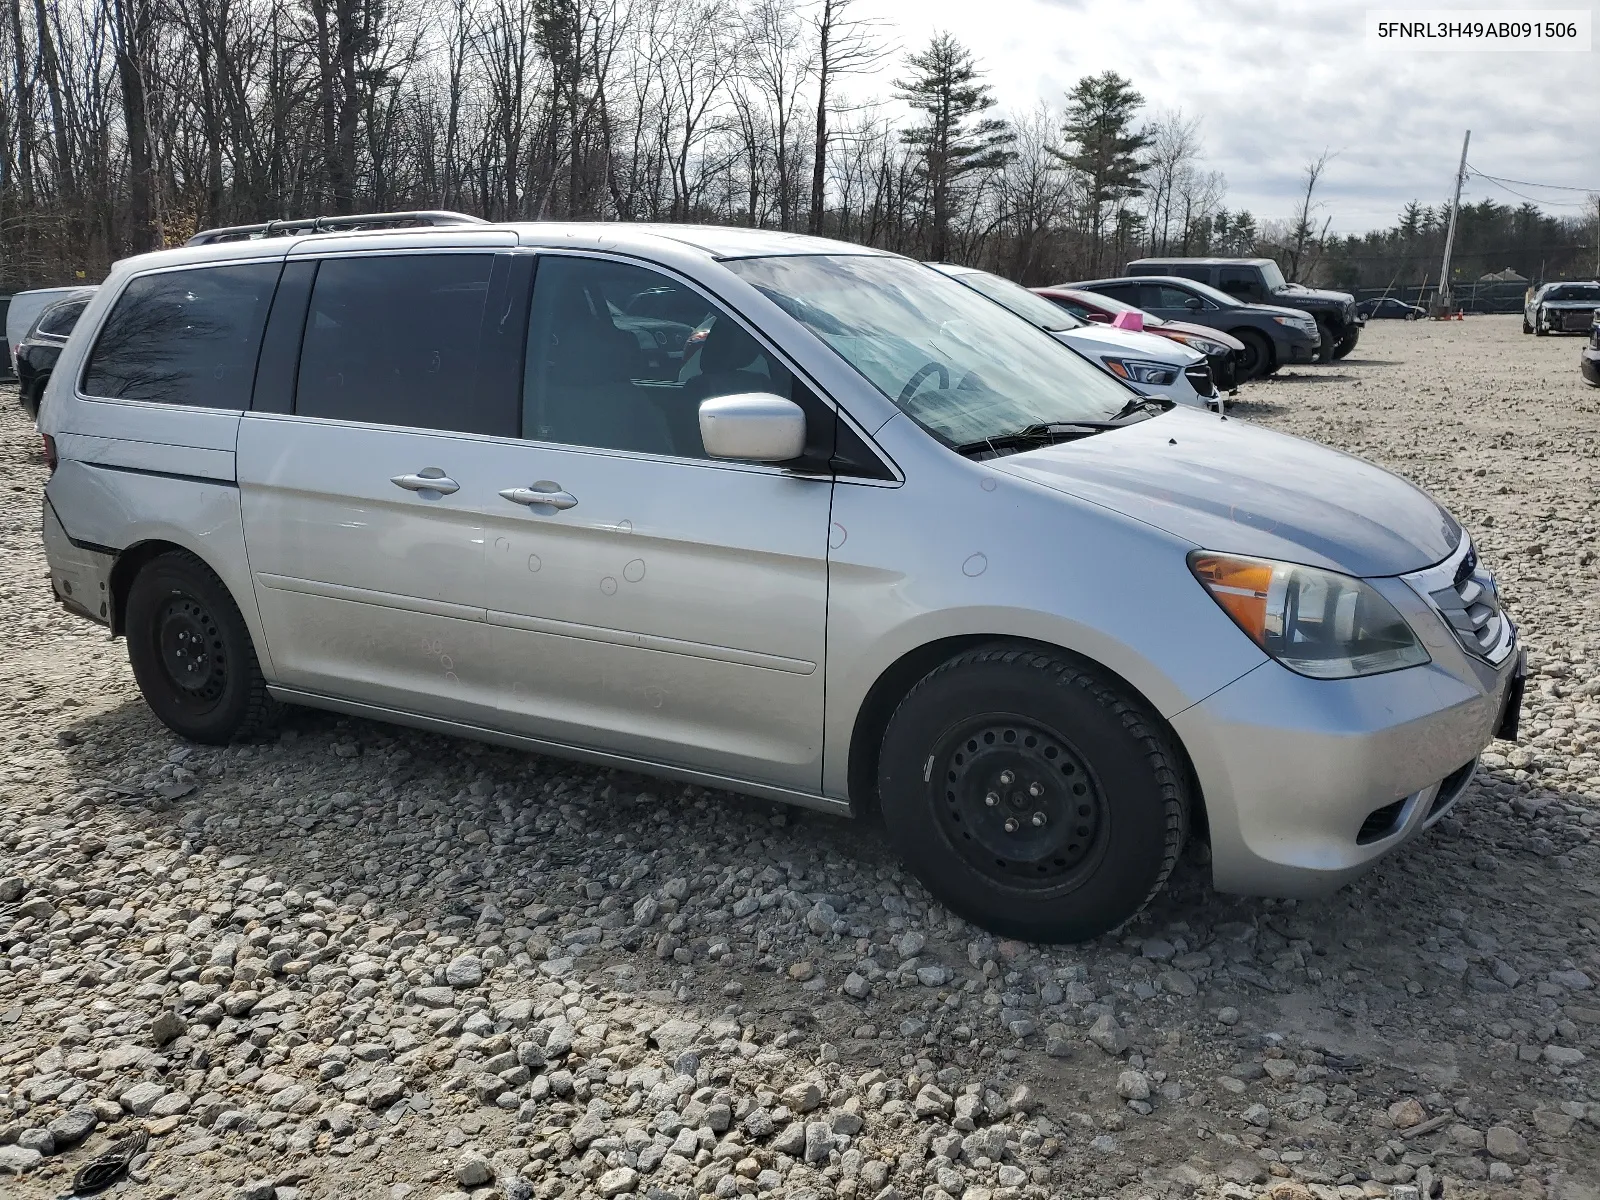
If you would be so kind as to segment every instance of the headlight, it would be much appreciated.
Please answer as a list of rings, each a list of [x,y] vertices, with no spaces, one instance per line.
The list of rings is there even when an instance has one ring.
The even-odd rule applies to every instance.
[[[1176,336],[1176,340],[1208,356],[1228,353],[1228,348],[1220,343],[1215,342],[1193,335],[1185,334]]]
[[[1274,316],[1273,320],[1278,323],[1298,330],[1313,336],[1319,336],[1317,325],[1314,319],[1288,316]]]
[[[1163,386],[1173,383],[1179,373],[1179,368],[1153,361],[1107,357],[1102,360],[1111,372],[1128,382],[1156,386]]]
[[[1427,663],[1431,659],[1404,618],[1382,595],[1361,579],[1296,564],[1194,551],[1188,562],[1197,579],[1237,625],[1268,654],[1296,673],[1319,679],[1339,679],[1376,674]]]

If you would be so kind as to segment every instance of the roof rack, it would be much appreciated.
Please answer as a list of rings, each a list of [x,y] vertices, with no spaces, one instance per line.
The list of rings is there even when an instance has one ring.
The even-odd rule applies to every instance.
[[[369,229],[421,227],[487,223],[483,218],[451,211],[419,211],[342,215],[280,220],[201,231],[186,241],[185,245],[196,246],[280,236],[329,232],[346,232]]]

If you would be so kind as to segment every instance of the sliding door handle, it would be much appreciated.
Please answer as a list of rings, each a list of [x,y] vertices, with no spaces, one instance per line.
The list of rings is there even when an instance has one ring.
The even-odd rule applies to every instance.
[[[419,493],[434,493],[441,496],[456,493],[459,489],[459,484],[447,476],[441,468],[428,467],[414,474],[403,474],[392,477],[391,482],[406,490]]]
[[[503,489],[498,494],[510,502],[529,507],[546,507],[556,510],[565,510],[576,506],[578,502],[576,498],[551,481],[539,481],[530,487],[518,487]]]

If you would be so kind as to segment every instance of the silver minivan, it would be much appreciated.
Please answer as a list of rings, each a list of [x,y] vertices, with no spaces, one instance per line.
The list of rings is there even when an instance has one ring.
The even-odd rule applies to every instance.
[[[751,229],[602,224],[506,224],[425,213],[423,228],[235,230],[118,264],[77,327],[50,382],[41,428],[52,467],[42,517],[53,588],[62,604],[126,637],[134,675],[155,714],[182,737],[217,744],[259,733],[282,703],[303,704],[647,772],[847,815],[876,812],[910,868],[955,911],[995,931],[1038,940],[1080,940],[1119,926],[1158,892],[1191,832],[1205,836],[1218,889],[1296,897],[1332,890],[1436,821],[1463,793],[1490,738],[1515,734],[1524,670],[1517,635],[1465,531],[1435,500],[1370,463],[1239,420],[1142,397],[992,301],[920,263],[848,244]]]

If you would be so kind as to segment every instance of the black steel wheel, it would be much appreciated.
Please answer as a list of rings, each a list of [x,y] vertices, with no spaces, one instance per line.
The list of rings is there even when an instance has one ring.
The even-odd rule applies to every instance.
[[[913,873],[950,908],[980,926],[1011,936],[1044,942],[1081,941],[1115,929],[1137,913],[1160,890],[1178,857],[1187,830],[1188,772],[1164,725],[1140,700],[1090,665],[1048,648],[999,643],[954,656],[911,689],[889,721],[879,755],[879,799],[888,834]]]
[[[223,744],[262,730],[275,714],[244,619],[223,582],[198,558],[180,550],[160,554],[142,566],[128,589],[124,624],[131,666],[144,698],[158,718],[180,736],[202,743]]]
[[[934,763],[945,782],[945,803],[938,811],[952,848],[978,870],[1009,877],[1015,887],[1033,890],[1056,890],[1094,868],[1103,852],[1109,827],[1104,790],[1081,754],[1062,737],[1025,719],[998,720],[985,716],[951,730],[934,751]]]

